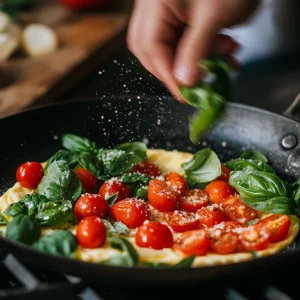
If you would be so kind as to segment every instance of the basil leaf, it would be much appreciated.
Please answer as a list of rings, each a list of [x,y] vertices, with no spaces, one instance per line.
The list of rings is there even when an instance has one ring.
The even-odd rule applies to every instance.
[[[36,241],[40,236],[41,233],[40,226],[39,222],[34,218],[30,216],[21,214],[16,216],[15,216],[12,221],[8,223],[6,233],[6,237],[9,239],[21,242],[30,245]]]
[[[82,167],[86,169],[90,172],[96,177],[101,179],[101,167],[99,163],[94,157],[89,154],[83,154],[78,157],[78,162]]]
[[[182,164],[182,168],[184,169],[186,177],[191,180],[197,183],[203,183],[211,181],[215,179],[221,175],[221,164],[219,159],[215,152],[208,148],[201,150],[194,154],[193,158],[187,162]]]
[[[65,224],[70,222],[71,223],[75,224],[76,222],[75,216],[73,212],[73,208],[72,201],[68,200],[55,200],[57,201],[53,201],[45,202],[41,203],[38,208],[38,213],[36,217],[40,223],[42,225],[53,226],[57,226]]]
[[[147,200],[148,192],[148,185],[144,185],[140,186],[137,186],[137,187],[134,192],[133,195],[136,198],[140,199]]]
[[[264,154],[258,151],[250,149],[246,149],[241,153],[240,158],[247,159],[255,159],[260,160],[265,163],[268,163],[268,159],[267,158]]]
[[[143,160],[147,159],[147,155],[146,154],[147,150],[147,146],[144,143],[140,142],[126,142],[128,143],[124,143],[117,146],[116,149],[125,151],[133,154],[139,157]]]
[[[230,170],[237,171],[262,171],[266,172],[275,173],[273,169],[266,163],[261,160],[255,159],[249,159],[239,158],[230,161],[226,163],[226,168],[227,166]]]
[[[113,224],[112,224],[107,220],[104,219],[102,220],[107,228],[108,232],[110,236],[115,235],[123,234],[124,235],[128,235],[129,231],[128,227],[124,224],[121,222],[116,222]]]
[[[134,154],[126,152],[122,150],[117,150],[113,149],[111,150],[104,150],[101,152],[103,168],[103,173],[112,177],[113,176],[117,176],[126,172],[133,168],[138,162],[142,161],[142,159]]]
[[[121,176],[119,180],[124,183],[126,184],[137,183],[149,184],[150,180],[151,182],[151,177],[144,174],[138,173],[126,173]]]
[[[61,231],[56,231],[46,236],[41,238],[35,243],[33,245],[34,248],[41,251],[51,253],[51,254],[63,256],[68,257],[72,256],[74,252],[77,248],[77,241],[73,234],[68,230],[59,230]]]
[[[123,253],[115,256],[107,260],[102,262],[102,263],[112,265],[119,265],[131,267],[136,265],[139,259],[139,257],[136,251],[129,241],[123,238],[119,237],[110,237],[108,240],[111,246],[112,247],[122,251]]]
[[[293,187],[292,196],[298,208],[300,208],[300,180],[297,181],[297,182],[293,184],[292,189]]]
[[[192,255],[192,256],[187,257],[183,259],[179,262],[172,267],[174,268],[179,268],[192,267],[193,262],[196,256]]]
[[[1,213],[0,214],[0,225],[6,225],[8,222],[4,215]]]
[[[278,177],[274,174],[265,172],[258,171],[254,172],[232,171],[229,180],[229,184],[237,190],[241,197],[244,202],[255,209],[264,211],[272,213],[293,214],[295,213],[293,201],[287,197],[287,193],[288,193],[286,184]]]
[[[76,201],[82,193],[82,186],[80,181],[76,174],[69,167],[67,162],[63,161],[54,161],[49,167],[47,171],[41,181],[36,190],[37,193],[46,196],[50,200],[70,200]]]
[[[96,143],[89,140],[89,139],[72,134],[64,134],[62,138],[62,144],[65,149],[75,152],[81,152],[97,154],[97,147]]]
[[[70,167],[74,166],[76,164],[78,157],[78,153],[71,152],[66,150],[60,150],[53,155],[53,156],[48,159],[47,164],[45,168],[45,172],[46,172],[49,166],[55,161],[66,161]]]
[[[172,265],[166,263],[152,262],[144,262],[140,265],[143,266],[151,268],[161,268],[172,267]]]
[[[119,193],[119,192],[116,193],[111,195],[106,199],[105,199],[107,202],[109,206],[113,206],[115,203],[118,197]]]
[[[4,212],[6,215],[14,217],[14,216],[27,214],[27,212],[26,208],[21,201],[19,201],[15,203],[13,203],[8,206]]]
[[[258,258],[257,252],[253,250],[250,250],[250,252],[251,254],[254,259],[257,258]]]
[[[259,220],[260,219],[254,219],[252,220],[251,220],[247,222],[246,223],[247,226],[253,225],[257,223]]]

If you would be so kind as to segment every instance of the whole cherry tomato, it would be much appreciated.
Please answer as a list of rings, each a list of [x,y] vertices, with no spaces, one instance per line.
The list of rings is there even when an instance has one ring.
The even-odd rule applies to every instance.
[[[159,167],[155,164],[153,162],[147,161],[143,161],[138,163],[137,163],[130,172],[132,173],[135,172],[147,175],[153,178],[161,175],[161,171]]]
[[[183,176],[179,174],[174,172],[171,172],[165,175],[165,177],[166,183],[176,191],[177,191],[179,195],[182,195],[185,191],[187,187],[187,184]]]
[[[16,178],[17,180],[23,187],[31,189],[36,189],[38,185],[42,179],[44,175],[44,171],[42,166],[40,163],[36,162],[28,162],[19,166],[16,172]]]
[[[209,194],[210,199],[213,203],[220,204],[222,201],[224,199],[230,196],[230,195],[234,195],[236,192],[236,190],[232,187],[225,181],[221,180],[214,180],[205,187],[205,191]]]
[[[98,192],[99,195],[106,200],[107,199],[111,196],[117,193],[118,193],[117,199],[116,199],[115,203],[123,199],[130,197],[130,193],[129,190],[125,184],[117,180],[111,179],[109,180],[104,182],[102,186],[100,188]]]
[[[220,176],[216,179],[220,180],[227,181],[229,180],[231,170],[228,168],[222,163],[221,164],[221,168],[222,172]]]
[[[78,168],[80,169],[75,169],[74,172],[76,173],[80,180],[82,184],[84,191],[88,193],[94,193],[97,186],[97,178],[90,172],[87,169],[83,168]]]

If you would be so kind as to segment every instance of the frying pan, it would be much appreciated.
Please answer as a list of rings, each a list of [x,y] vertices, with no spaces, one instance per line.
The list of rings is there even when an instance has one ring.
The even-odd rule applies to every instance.
[[[61,136],[66,133],[72,133],[87,137],[97,142],[100,147],[113,147],[125,141],[148,141],[148,147],[171,149],[194,152],[204,147],[209,147],[218,153],[222,162],[238,156],[243,149],[250,148],[262,151],[269,159],[274,169],[288,180],[295,180],[300,174],[299,160],[300,156],[300,123],[284,116],[248,106],[230,103],[218,124],[208,132],[197,147],[191,144],[188,135],[188,119],[194,109],[187,105],[183,105],[171,98],[162,99],[145,97],[139,99],[135,96],[125,96],[104,100],[86,100],[81,102],[57,104],[26,111],[0,120],[1,153],[0,184],[1,194],[15,183],[15,170],[24,161],[44,161],[61,148]],[[21,261],[44,268],[73,275],[99,283],[130,286],[161,285],[179,286],[224,278],[229,278],[259,272],[269,272],[294,265],[300,258],[300,241],[298,237],[293,246],[279,254],[246,262],[217,266],[189,269],[168,269],[115,267],[82,262],[60,257],[37,251],[25,245],[0,237],[0,246],[3,250],[15,254]],[[299,96],[286,114],[295,119],[299,106]]]

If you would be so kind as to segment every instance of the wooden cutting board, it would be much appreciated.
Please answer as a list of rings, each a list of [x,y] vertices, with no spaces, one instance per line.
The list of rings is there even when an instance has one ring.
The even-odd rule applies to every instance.
[[[15,55],[5,62],[0,63],[0,118],[13,114],[26,108],[33,105],[38,105],[55,101],[67,91],[71,88],[89,72],[100,64],[125,38],[125,33],[129,15],[128,9],[117,5],[116,10],[112,7],[108,9],[99,10],[95,12],[76,12],[68,9],[60,5],[57,1],[53,0],[46,1],[38,0],[38,5],[29,11],[20,15],[22,24],[37,22],[49,25],[57,32],[60,43],[59,49],[53,53],[39,58],[30,58],[21,53]]]

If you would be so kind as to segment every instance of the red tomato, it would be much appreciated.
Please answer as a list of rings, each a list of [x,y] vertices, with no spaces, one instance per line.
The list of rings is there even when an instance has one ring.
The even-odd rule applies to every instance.
[[[160,181],[156,179],[154,179],[149,182],[148,191],[148,200],[153,207],[158,210],[162,212],[170,212],[175,210],[177,206],[177,202],[179,197],[178,193],[175,191],[165,182]]]
[[[225,208],[225,213],[228,217],[230,219],[241,223],[245,223],[255,219],[258,215],[258,211],[247,205],[246,204],[239,201],[235,201],[234,203],[230,205]]]
[[[161,171],[157,165],[149,161],[144,161],[137,163],[130,172],[136,172],[150,176],[154,178],[155,177],[157,177],[161,175]]]
[[[76,237],[80,246],[84,247],[85,248],[96,248],[100,247],[104,245],[106,241],[107,231],[106,227],[100,218],[95,216],[90,216],[81,220],[77,226],[76,231]]]
[[[220,204],[222,208],[225,208],[230,205],[236,202],[241,203],[243,203],[239,195],[237,194],[233,195],[232,195],[222,200]]]
[[[173,248],[180,251],[186,255],[193,255],[200,256],[205,255],[208,249],[209,245],[209,240],[207,236],[205,231],[200,229],[201,230],[192,230],[184,232],[175,242]]]
[[[200,209],[197,211],[199,228],[208,228],[227,220],[227,218],[224,212],[219,208],[212,205],[213,206],[204,207]]]
[[[204,191],[200,189],[187,189],[185,193],[180,199],[179,206],[183,209],[190,212],[195,212],[199,209],[208,205],[209,199],[209,198],[208,194]]]
[[[290,219],[285,215],[280,214],[276,214],[267,217],[261,220],[257,223],[254,225],[258,226],[262,226],[266,227],[270,230],[271,234],[270,238],[270,242],[278,242],[284,239],[287,235],[289,230],[290,224]]]
[[[185,191],[187,187],[187,184],[184,178],[184,177],[179,174],[174,172],[171,172],[165,175],[165,177],[166,183],[171,186],[174,190],[178,192],[179,195],[182,195]]]
[[[111,212],[112,216],[114,219],[123,223],[130,228],[134,228],[138,227],[144,223],[144,221],[149,219],[151,214],[148,205],[144,202],[140,200],[138,200],[134,198],[128,198],[120,201],[114,204],[111,208]]]
[[[77,220],[80,220],[86,217],[91,216],[97,216],[101,218],[105,218],[107,217],[109,213],[109,208],[110,210],[108,203],[100,195],[94,194],[90,194],[86,193],[79,198],[75,204],[74,208],[74,212]]]
[[[214,227],[209,228],[209,231],[212,231],[217,229],[221,229],[223,233],[224,232],[232,232],[239,233],[239,232],[241,229],[246,227],[246,225],[238,222],[232,221],[225,221],[223,222],[222,222],[213,226]]]
[[[60,0],[61,3],[73,9],[84,9],[102,7],[106,6],[111,2],[108,0]]]
[[[210,249],[214,252],[220,254],[228,254],[234,252],[237,248],[239,244],[239,237],[237,233],[224,231],[220,229],[216,229],[209,232],[208,237],[210,241]]]
[[[16,172],[16,178],[17,180],[23,187],[31,189],[36,189],[41,180],[44,175],[44,171],[42,166],[40,163],[36,162],[28,162],[19,166]]]
[[[161,223],[153,221],[149,222],[146,222],[141,226],[138,229],[135,236],[135,241],[136,243],[139,247],[156,249],[157,250],[165,248],[171,248],[173,245],[173,236],[171,230],[165,225]]]
[[[236,192],[234,188],[229,185],[226,181],[220,180],[215,180],[208,184],[205,188],[206,191],[209,195],[210,199],[213,203],[220,204],[222,201],[224,199],[230,196],[230,195],[234,195]]]
[[[246,228],[245,229],[239,236],[240,243],[243,250],[248,251],[257,251],[266,249],[269,243],[271,234],[270,230],[268,228],[254,225],[255,226],[250,226]]]
[[[231,170],[228,168],[222,163],[221,164],[222,174],[216,179],[224,181],[226,181],[226,183],[229,179]]]
[[[165,220],[172,229],[176,232],[182,232],[190,230],[195,228],[198,222],[194,213],[192,213],[181,211],[176,211],[172,213],[168,213],[164,215]]]
[[[88,193],[94,193],[97,186],[97,178],[90,172],[87,169],[83,168],[78,168],[80,169],[75,169],[74,172],[76,173],[80,180],[82,184],[84,191]]]
[[[98,193],[102,198],[106,199],[115,194],[118,193],[118,194],[117,198],[115,202],[117,202],[123,199],[130,197],[130,193],[129,190],[126,185],[121,182],[117,180],[115,180],[111,179],[103,183],[98,192]]]

